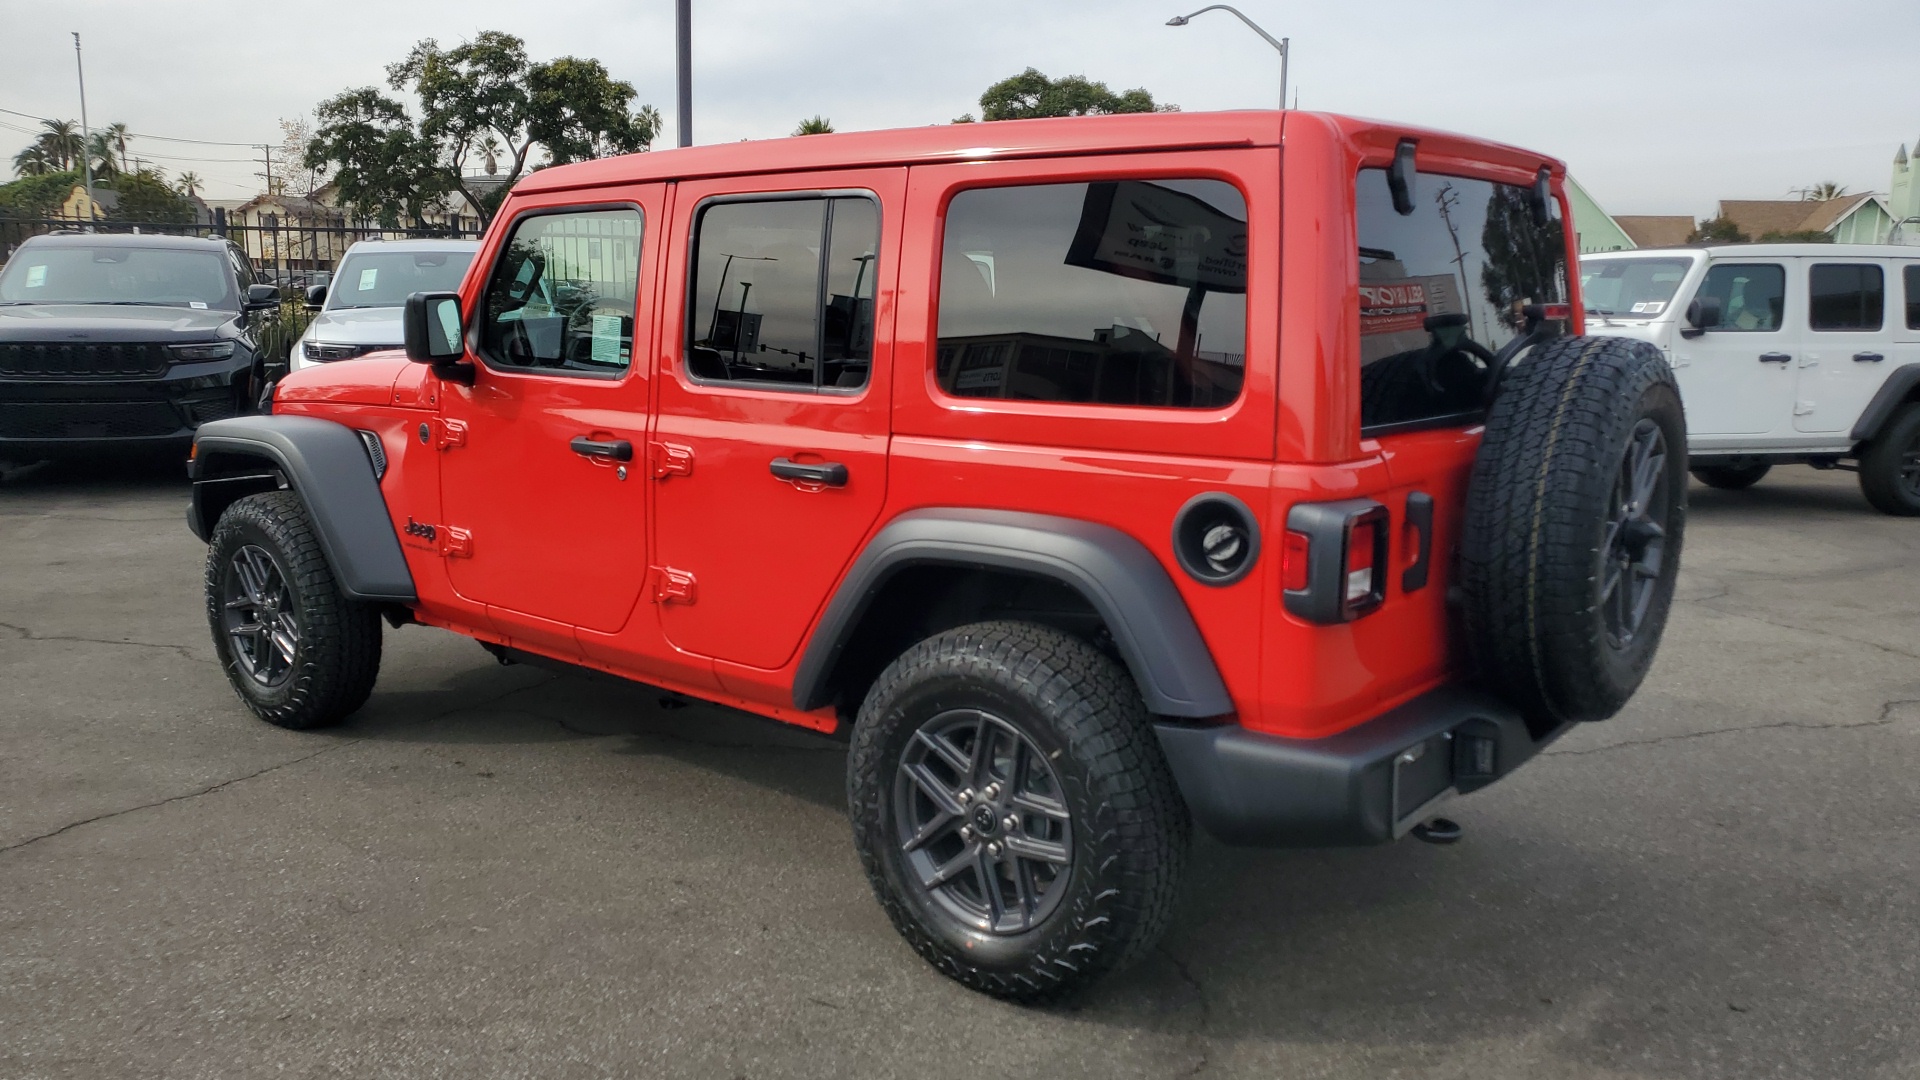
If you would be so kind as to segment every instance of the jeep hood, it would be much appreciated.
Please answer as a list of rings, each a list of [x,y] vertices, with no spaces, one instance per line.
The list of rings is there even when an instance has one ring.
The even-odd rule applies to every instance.
[[[0,341],[27,342],[128,342],[178,344],[215,340],[221,328],[238,317],[233,311],[164,306],[76,304],[33,304],[0,307]]]
[[[397,307],[323,310],[311,320],[303,336],[305,340],[330,344],[357,345],[390,345],[398,347],[403,343],[402,308]]]
[[[425,384],[430,374],[428,366],[410,361],[398,350],[391,352],[377,352],[350,363],[323,364],[289,373],[278,382],[274,394],[275,404],[349,404],[427,408]],[[312,414],[325,416],[324,409]]]

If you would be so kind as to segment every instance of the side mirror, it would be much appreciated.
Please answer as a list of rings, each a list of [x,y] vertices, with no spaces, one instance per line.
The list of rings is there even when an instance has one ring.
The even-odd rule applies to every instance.
[[[329,288],[325,285],[311,285],[305,291],[305,306],[307,310],[313,311],[321,309],[325,302]]]
[[[1720,298],[1708,296],[1698,296],[1690,302],[1685,313],[1685,319],[1688,325],[1686,336],[1696,336],[1720,325],[1722,317],[1722,307]]]
[[[244,306],[245,310],[252,311],[276,308],[280,302],[280,290],[275,286],[263,284],[254,284],[247,287]]]
[[[405,350],[410,360],[437,366],[452,365],[464,356],[460,302],[457,294],[448,292],[418,292],[408,296],[403,309],[403,325]]]

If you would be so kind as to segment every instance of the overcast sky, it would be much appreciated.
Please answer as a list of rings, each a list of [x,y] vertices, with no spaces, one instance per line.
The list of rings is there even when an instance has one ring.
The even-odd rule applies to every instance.
[[[1710,213],[1717,198],[1786,198],[1790,188],[1832,179],[1856,191],[1887,189],[1894,149],[1920,137],[1920,98],[1912,78],[1920,29],[1920,0],[1843,0],[1825,5],[1773,0],[1685,0],[1515,4],[1507,0],[1375,0],[1362,4],[1242,0],[1241,10],[1293,44],[1292,80],[1302,108],[1387,118],[1512,142],[1559,157],[1612,214]],[[0,0],[0,108],[41,116],[78,116],[71,31],[83,33],[90,122],[124,121],[135,133],[228,142],[279,142],[278,118],[310,114],[315,103],[345,88],[382,83],[384,67],[425,36],[449,45],[489,28],[522,36],[536,61],[566,54],[597,58],[668,118],[661,147],[674,145],[672,0],[330,0],[298,5],[176,0]],[[1271,106],[1277,95],[1277,54],[1228,14],[1214,11],[1179,30],[1162,25],[1183,0],[695,0],[695,138],[700,143],[787,135],[801,118],[823,113],[840,131],[921,125],[975,111],[987,84],[1032,65],[1052,76],[1083,74],[1120,90],[1140,86],[1188,111]],[[240,198],[260,190],[246,149],[138,139],[129,150],[174,173],[189,168],[209,180],[205,195]],[[9,158],[29,140],[33,121],[0,112],[0,148]]]

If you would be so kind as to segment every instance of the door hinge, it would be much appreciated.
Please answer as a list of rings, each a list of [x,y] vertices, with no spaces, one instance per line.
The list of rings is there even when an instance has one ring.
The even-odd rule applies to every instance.
[[[696,584],[694,576],[686,571],[664,566],[655,566],[650,569],[654,578],[652,594],[654,601],[662,604],[676,602],[691,604],[696,600]]]
[[[1803,369],[1818,366],[1821,359],[1820,354],[1814,353],[1802,353],[1798,367]]]
[[[692,448],[684,445],[666,442],[654,442],[651,447],[653,459],[653,474],[656,479],[663,479],[672,475],[689,475],[693,472],[694,453]]]
[[[468,426],[463,420],[437,418],[433,421],[434,443],[435,449],[442,450],[466,446]]]
[[[1816,403],[1811,401],[1803,401],[1796,402],[1793,411],[1793,415],[1798,416],[1808,415],[1816,411]]]
[[[473,553],[472,535],[469,530],[451,526],[445,526],[438,529],[440,541],[440,553],[446,557],[471,557]]]

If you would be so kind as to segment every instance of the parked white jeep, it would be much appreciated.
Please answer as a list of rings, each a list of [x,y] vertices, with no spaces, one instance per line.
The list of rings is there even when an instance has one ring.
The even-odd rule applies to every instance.
[[[1756,484],[1776,462],[1857,470],[1864,495],[1877,508],[1893,515],[1920,515],[1920,247],[1813,244],[1775,244],[1644,250],[1584,256],[1581,269],[1588,333],[1642,339],[1659,346],[1674,369],[1685,407],[1693,475],[1710,486],[1735,490]]]

